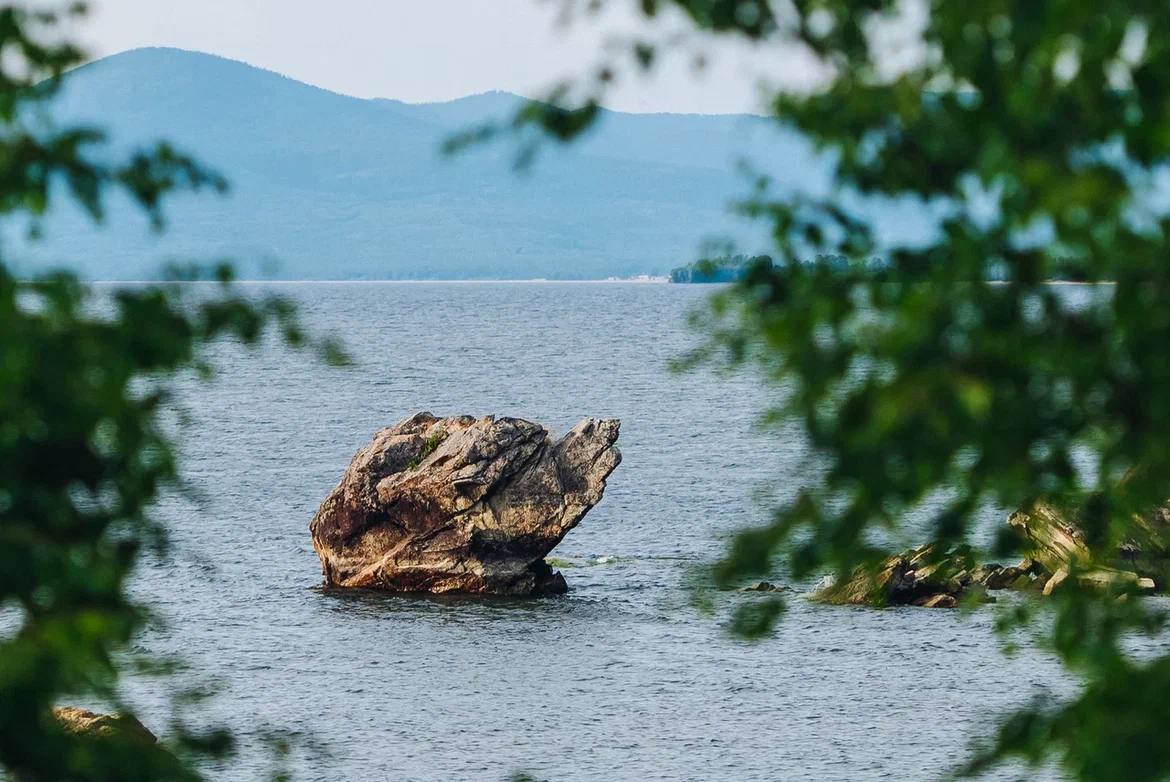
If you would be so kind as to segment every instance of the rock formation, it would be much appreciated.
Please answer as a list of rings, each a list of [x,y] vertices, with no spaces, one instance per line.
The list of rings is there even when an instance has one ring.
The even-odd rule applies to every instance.
[[[539,424],[515,418],[436,417],[421,413],[379,432],[356,454],[338,485],[323,502],[310,525],[314,547],[320,558],[327,585],[376,588],[404,592],[459,592],[516,595],[560,593],[568,589],[563,577],[543,559],[602,497],[607,478],[622,460],[616,445],[621,422],[586,418],[556,443]]]
[[[1046,501],[1040,501],[1012,514],[1008,521],[1021,537],[1025,551],[1045,568],[1050,577],[1044,588],[1044,594],[1050,594],[1076,570],[1076,579],[1082,586],[1104,589],[1116,588],[1146,592],[1167,588],[1170,567],[1170,508],[1163,506],[1141,516],[1135,515],[1127,529],[1133,536],[1110,550],[1092,550],[1086,539],[1078,509],[1064,509]]]
[[[910,605],[951,608],[975,589],[980,599],[986,592],[1003,589],[1036,590],[1046,596],[1072,580],[1083,588],[1105,591],[1145,593],[1170,589],[1170,505],[1133,518],[1129,539],[1109,550],[1093,550],[1087,541],[1078,509],[1064,509],[1046,501],[1039,501],[1010,515],[1007,523],[1017,532],[1025,558],[1019,565],[975,564],[968,550],[961,548],[938,555],[934,546],[925,546],[888,558],[876,568],[859,568],[850,578],[817,591],[816,598],[833,604]]]
[[[123,737],[153,744],[158,740],[141,722],[129,715],[111,715],[101,714],[75,707],[62,706],[53,708],[53,715],[67,733],[84,736],[101,737]]]
[[[985,595],[988,589],[999,588],[1005,577],[1005,571],[1016,572],[1016,568],[1004,569],[997,565],[975,566],[969,554],[964,550],[939,553],[934,546],[927,545],[887,558],[876,568],[858,568],[849,579],[839,583],[833,583],[817,591],[815,598],[826,603],[882,606],[901,605],[953,608],[967,595],[975,591],[978,600],[991,600]]]

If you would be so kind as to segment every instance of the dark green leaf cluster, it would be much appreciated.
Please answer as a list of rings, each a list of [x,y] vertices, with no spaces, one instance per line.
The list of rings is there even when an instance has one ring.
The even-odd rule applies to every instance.
[[[990,504],[1016,508],[1042,496],[1080,508],[1087,541],[1099,550],[1112,550],[1135,535],[1134,520],[1170,497],[1170,339],[1168,219],[1160,189],[1170,154],[1170,11],[1164,3],[1074,0],[904,3],[891,0],[802,0],[786,4],[706,0],[641,3],[647,15],[674,6],[701,28],[758,42],[801,47],[827,74],[822,88],[773,95],[774,118],[806,135],[835,165],[835,189],[828,194],[771,193],[765,180],[743,209],[771,226],[779,264],[758,266],[717,297],[700,321],[711,339],[693,358],[733,367],[754,366],[777,386],[777,403],[767,422],[800,421],[826,469],[767,525],[738,535],[713,575],[720,585],[784,572],[797,579],[828,570],[843,576],[883,555],[873,541],[899,535],[909,514],[941,496],[928,537],[945,546],[971,541],[975,511]],[[1084,682],[1084,692],[1068,704],[1029,707],[1006,723],[997,743],[968,768],[972,773],[1013,754],[1033,763],[1057,761],[1085,781],[1170,779],[1170,763],[1158,734],[1170,697],[1166,658],[1136,662],[1126,651],[1125,638],[1162,629],[1149,605],[1073,588],[1048,603],[1054,628],[1048,644]],[[940,214],[937,235],[915,245],[881,245],[861,203],[868,197]],[[739,627],[766,631],[778,612],[753,603]],[[881,264],[792,263],[814,255],[884,259]],[[1048,282],[1067,276],[1109,284],[1071,293]]]
[[[767,255],[754,256],[736,255],[701,260],[683,267],[672,269],[669,280],[673,283],[723,283],[736,281],[741,279],[751,272],[753,266],[760,264],[771,266],[774,261]]]
[[[192,369],[205,371],[204,346],[223,337],[254,344],[271,325],[293,345],[306,342],[290,305],[278,299],[250,299],[232,291],[228,266],[215,271],[222,287],[216,294],[185,302],[178,286],[127,287],[99,296],[65,272],[30,280],[17,280],[0,260],[0,767],[22,780],[171,780],[200,778],[189,760],[195,755],[221,756],[232,749],[232,737],[219,730],[193,732],[176,723],[168,747],[130,732],[73,732],[53,716],[52,707],[73,700],[122,708],[117,680],[131,643],[148,618],[148,608],[129,599],[126,585],[144,547],[165,548],[166,532],[151,516],[151,503],[179,478],[175,452],[166,424],[172,376]],[[80,62],[80,52],[59,40],[61,15],[7,3],[0,10],[0,170],[0,216],[40,216],[60,197],[70,197],[99,220],[107,191],[122,190],[161,226],[163,197],[171,191],[225,187],[222,179],[163,143],[134,153],[125,160],[110,160],[97,129],[51,126],[43,110],[63,70]]]

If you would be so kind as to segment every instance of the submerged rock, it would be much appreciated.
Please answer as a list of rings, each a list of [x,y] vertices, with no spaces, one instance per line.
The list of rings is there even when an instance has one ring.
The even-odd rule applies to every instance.
[[[607,478],[622,460],[616,445],[621,422],[586,418],[555,444],[544,427],[522,419],[466,416],[438,418],[426,412],[379,431],[355,456],[338,485],[324,501],[310,524],[314,548],[319,555],[327,585],[411,592],[456,592],[522,595],[566,592],[567,584],[543,559],[602,497]]]
[[[783,592],[788,591],[787,587],[777,585],[767,581],[761,581],[749,586],[743,587],[741,591],[752,592]]]

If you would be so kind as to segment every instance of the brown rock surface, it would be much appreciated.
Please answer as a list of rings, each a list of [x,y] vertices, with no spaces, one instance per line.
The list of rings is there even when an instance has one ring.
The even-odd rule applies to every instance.
[[[565,579],[543,559],[602,497],[607,478],[622,460],[616,445],[620,421],[585,419],[555,444],[544,427],[522,419],[468,416],[437,418],[425,412],[378,432],[355,456],[336,488],[325,499],[309,527],[328,585],[410,592],[460,592],[516,595],[566,592]]]

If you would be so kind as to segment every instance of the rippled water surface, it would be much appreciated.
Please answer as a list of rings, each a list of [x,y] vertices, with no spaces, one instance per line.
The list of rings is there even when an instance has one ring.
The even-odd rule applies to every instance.
[[[753,493],[790,494],[816,469],[798,436],[768,439],[752,433],[752,421],[768,399],[750,378],[668,374],[667,361],[697,344],[683,317],[710,289],[688,286],[617,284],[303,284],[276,288],[297,301],[311,329],[342,336],[358,365],[338,370],[282,348],[249,353],[227,345],[218,350],[219,380],[184,383],[186,476],[202,500],[171,497],[160,508],[178,543],[173,557],[143,568],[135,584],[168,621],[141,641],[150,653],[181,653],[193,669],[183,680],[216,684],[220,692],[200,709],[201,720],[226,722],[241,735],[246,749],[214,778],[255,780],[271,762],[259,739],[268,727],[311,734],[291,760],[299,778],[338,780],[503,780],[519,770],[547,780],[923,780],[937,778],[992,728],[995,715],[1046,689],[1067,689],[1053,662],[1032,652],[1006,659],[991,633],[992,608],[967,617],[947,611],[828,608],[795,597],[776,637],[753,644],[729,638],[718,619],[688,607],[684,581],[691,567],[718,554],[721,533],[763,520],[767,508]],[[573,591],[562,599],[524,600],[408,597],[323,591],[307,529],[308,519],[372,432],[422,409],[439,415],[492,413],[528,417],[562,433],[583,416],[619,417],[624,461],[611,478],[605,498],[554,553],[581,566],[563,570]],[[165,724],[167,717],[156,683],[136,682],[132,692],[147,722]],[[732,592],[718,597],[727,605],[759,596]]]

